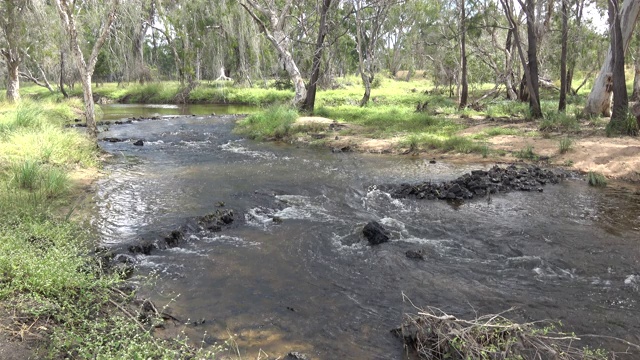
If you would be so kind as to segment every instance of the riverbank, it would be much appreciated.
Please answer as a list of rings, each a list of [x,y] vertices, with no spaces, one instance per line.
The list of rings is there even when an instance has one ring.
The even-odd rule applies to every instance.
[[[3,359],[50,358],[174,358],[188,354],[211,358],[213,353],[191,348],[184,339],[158,340],[153,336],[152,329],[160,314],[148,314],[144,320],[137,316],[144,312],[135,301],[135,294],[123,287],[126,274],[111,265],[109,254],[96,250],[97,243],[83,223],[92,189],[92,183],[99,175],[101,154],[95,144],[79,131],[64,128],[64,124],[72,121],[80,112],[81,101],[73,100],[61,102],[23,100],[18,104],[0,103],[0,224],[0,280],[0,354]]]
[[[446,143],[431,145],[412,144],[411,139],[401,135],[383,138],[372,137],[365,127],[320,117],[299,117],[292,125],[294,131],[289,140],[296,143],[314,146],[325,146],[336,152],[347,151],[356,151],[372,153],[387,153],[460,163],[485,163],[525,161],[534,162],[542,162],[552,166],[561,167],[583,173],[598,172],[611,179],[640,184],[640,139],[636,137],[607,137],[605,133],[605,123],[597,124],[578,124],[579,128],[569,133],[557,132],[539,132],[542,121],[526,121],[522,119],[511,119],[499,121],[485,117],[463,118],[451,118],[451,122],[464,128],[454,133],[462,139],[472,139],[475,144],[468,145],[460,141],[466,147],[448,147]]]

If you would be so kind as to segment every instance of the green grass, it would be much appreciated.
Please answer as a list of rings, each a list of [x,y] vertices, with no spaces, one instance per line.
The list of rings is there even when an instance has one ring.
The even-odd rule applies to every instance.
[[[253,139],[273,139],[280,140],[291,134],[293,124],[298,117],[297,111],[290,107],[282,105],[276,106],[272,106],[260,112],[248,116],[244,119],[238,122],[234,131],[239,134],[244,135]]]
[[[514,156],[521,159],[530,160],[536,160],[538,159],[538,155],[533,151],[533,146],[530,146],[530,145],[514,153]]]
[[[567,137],[563,137],[565,138],[560,139],[559,144],[559,152],[560,154],[564,154],[571,150],[571,149],[573,145],[573,141],[569,138]]]
[[[602,174],[597,172],[591,171],[590,170],[587,174],[587,181],[590,186],[597,187],[606,187],[607,185],[607,181],[606,177]]]
[[[31,332],[39,332],[45,336],[44,348],[38,349],[37,358],[116,359],[143,359],[214,358],[212,351],[192,347],[184,337],[169,341],[157,340],[149,330],[142,330],[136,321],[120,309],[127,308],[130,299],[113,290],[123,281],[118,274],[107,274],[93,255],[94,242],[86,228],[69,220],[69,209],[74,198],[70,195],[74,185],[67,173],[76,168],[91,168],[97,165],[97,147],[78,131],[63,128],[62,124],[73,119],[78,112],[76,100],[59,102],[49,99],[37,102],[25,100],[18,104],[0,103],[0,225],[0,306],[13,316],[8,322],[17,326],[32,326]]]

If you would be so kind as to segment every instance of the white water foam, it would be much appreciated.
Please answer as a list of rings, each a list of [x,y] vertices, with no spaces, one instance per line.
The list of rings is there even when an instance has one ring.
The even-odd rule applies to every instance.
[[[207,243],[219,243],[236,247],[259,247],[260,243],[256,242],[248,241],[240,237],[225,235],[219,235],[221,236],[207,237],[203,237],[201,240]]]
[[[371,210],[371,207],[378,208],[383,207],[387,207],[389,204],[396,208],[396,210],[402,212],[406,212],[411,211],[411,208],[404,203],[399,199],[395,199],[389,193],[382,191],[378,189],[374,186],[375,187],[370,188],[366,195],[362,200],[362,204],[363,208],[367,210]]]
[[[627,277],[624,281],[625,285],[630,287],[637,291],[640,290],[640,275],[632,274]]]
[[[246,148],[239,144],[240,140],[235,141],[230,141],[225,144],[219,146],[220,150],[226,151],[238,154],[246,155],[253,158],[267,159],[270,160],[278,158],[274,153],[250,150]]]

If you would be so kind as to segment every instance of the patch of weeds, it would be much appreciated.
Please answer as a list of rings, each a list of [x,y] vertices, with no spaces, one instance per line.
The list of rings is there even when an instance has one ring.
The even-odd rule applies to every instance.
[[[29,190],[34,190],[38,187],[41,174],[42,168],[40,164],[32,160],[25,160],[25,161],[18,163],[12,165],[10,169],[12,176],[13,183],[18,187],[22,189]]]
[[[533,150],[533,146],[529,145],[525,147],[525,148],[515,152],[514,156],[521,159],[532,160],[537,160],[539,156],[535,154]]]
[[[244,135],[254,139],[263,139],[270,138],[278,140],[284,138],[290,134],[292,125],[298,117],[297,111],[290,107],[282,105],[277,105],[268,108],[264,111],[253,114],[238,122],[234,130],[236,133]]]
[[[563,164],[564,166],[571,167],[574,165],[574,161],[572,160],[566,160]]]
[[[490,149],[488,145],[486,144],[484,144],[480,146],[480,152],[483,158],[487,158],[490,152]]]
[[[544,118],[539,126],[539,131],[578,131],[580,127],[577,118],[574,116],[570,116],[563,112],[553,111],[549,111],[544,114]]]
[[[606,187],[607,185],[607,181],[606,177],[602,174],[597,172],[591,171],[590,170],[587,174],[587,181],[590,186],[597,187]]]
[[[566,137],[559,140],[559,150],[560,154],[564,154],[568,152],[572,148],[573,144],[573,142],[570,138]]]

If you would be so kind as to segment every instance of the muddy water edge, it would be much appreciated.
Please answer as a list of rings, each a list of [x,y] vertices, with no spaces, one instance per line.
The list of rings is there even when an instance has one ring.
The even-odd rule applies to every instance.
[[[546,185],[543,192],[503,194],[459,203],[393,198],[373,185],[450,180],[484,165],[458,165],[394,156],[331,152],[325,149],[248,141],[233,134],[234,115],[216,116],[176,116],[111,126],[99,136],[125,140],[118,142],[100,141],[101,147],[114,156],[106,167],[109,174],[97,184],[93,225],[105,245],[126,254],[130,246],[150,241],[163,246],[163,237],[192,219],[221,209],[234,211],[234,222],[220,231],[191,231],[179,246],[152,250],[150,254],[133,254],[137,267],[133,280],[159,307],[169,303],[171,313],[184,324],[178,328],[209,345],[233,337],[243,358],[257,358],[261,350],[272,358],[297,350],[314,359],[400,359],[404,356],[401,342],[389,332],[401,323],[403,313],[416,311],[403,299],[402,293],[418,306],[434,306],[464,318],[516,308],[511,314],[515,321],[561,320],[568,332],[613,336],[640,343],[640,195],[628,191],[590,188],[582,179],[569,179],[557,185]],[[391,231],[391,242],[370,247],[361,236],[363,225],[374,219]],[[589,337],[585,344],[615,346],[610,342]],[[407,250],[421,251],[424,261],[406,257]],[[134,146],[136,140],[143,140],[143,146]],[[148,284],[149,275],[158,281]]]

